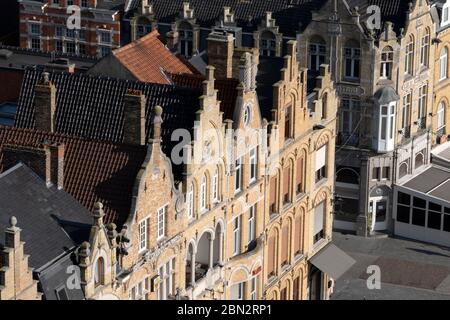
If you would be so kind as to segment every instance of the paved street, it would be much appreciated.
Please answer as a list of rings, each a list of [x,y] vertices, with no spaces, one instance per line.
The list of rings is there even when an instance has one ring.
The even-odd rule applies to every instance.
[[[347,235],[337,232],[333,232],[334,244],[351,256],[357,262],[337,282],[331,299],[336,300],[411,299],[415,300],[438,299],[450,300],[450,248],[446,248],[404,239],[392,238],[376,238],[366,239],[352,235]],[[380,267],[381,273],[381,289],[368,290],[366,279],[373,273],[368,274],[366,268],[371,265],[376,265]]]

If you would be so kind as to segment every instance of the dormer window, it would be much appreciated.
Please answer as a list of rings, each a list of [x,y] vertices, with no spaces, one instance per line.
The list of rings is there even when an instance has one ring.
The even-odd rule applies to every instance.
[[[191,57],[193,53],[193,32],[192,27],[190,24],[186,23],[181,23],[179,29],[179,50],[180,54],[186,57]]]
[[[382,79],[391,79],[393,66],[393,51],[392,47],[388,46],[383,49],[381,56],[380,77]]]
[[[271,32],[269,31],[265,31],[261,36],[260,50],[260,54],[263,56],[274,57],[276,56],[276,39],[275,35]]]

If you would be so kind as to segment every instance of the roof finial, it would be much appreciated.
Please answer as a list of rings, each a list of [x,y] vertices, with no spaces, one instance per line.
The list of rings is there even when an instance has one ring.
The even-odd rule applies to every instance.
[[[14,216],[12,216],[9,221],[10,225],[10,227],[14,227],[12,228],[16,227],[17,223],[17,218]]]
[[[163,108],[160,106],[155,106],[154,109],[153,129],[153,131],[152,138],[153,142],[160,142],[161,136],[161,130],[162,118]]]

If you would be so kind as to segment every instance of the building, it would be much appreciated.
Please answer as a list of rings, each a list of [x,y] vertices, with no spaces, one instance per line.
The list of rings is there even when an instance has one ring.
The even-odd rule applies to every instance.
[[[125,0],[19,0],[20,12],[20,47],[47,52],[59,52],[80,55],[102,57],[108,55],[112,49],[119,47],[123,42],[121,35],[121,19],[125,4]],[[78,6],[79,10],[75,8],[71,6]]]

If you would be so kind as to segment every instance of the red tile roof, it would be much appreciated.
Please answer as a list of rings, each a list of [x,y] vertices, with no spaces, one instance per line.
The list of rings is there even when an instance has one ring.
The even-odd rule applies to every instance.
[[[215,89],[218,90],[218,100],[221,101],[220,108],[224,115],[224,119],[233,119],[233,115],[236,103],[238,91],[237,88],[239,84],[239,80],[232,78],[226,79],[215,79]],[[205,77],[201,75],[173,74],[169,76],[175,85],[182,87],[201,89],[202,88],[202,84],[205,79]]]
[[[164,73],[179,74],[192,74],[196,73],[194,68],[190,64],[174,55],[163,43],[160,39],[159,33],[155,30],[141,38],[121,48],[114,50],[112,53],[120,62],[126,68],[140,81],[164,84],[168,84],[169,81]]]
[[[15,128],[0,126],[0,172],[4,171],[3,164],[3,148],[5,144],[18,146],[37,147],[41,146],[43,142],[61,143],[65,145],[64,166],[64,190],[71,195],[93,213],[94,204],[99,201],[103,203],[105,212],[105,223],[114,222],[120,227],[125,223],[130,211],[133,188],[137,174],[145,158],[146,152],[146,147],[102,142],[78,138],[60,134],[54,134],[35,130]]]

